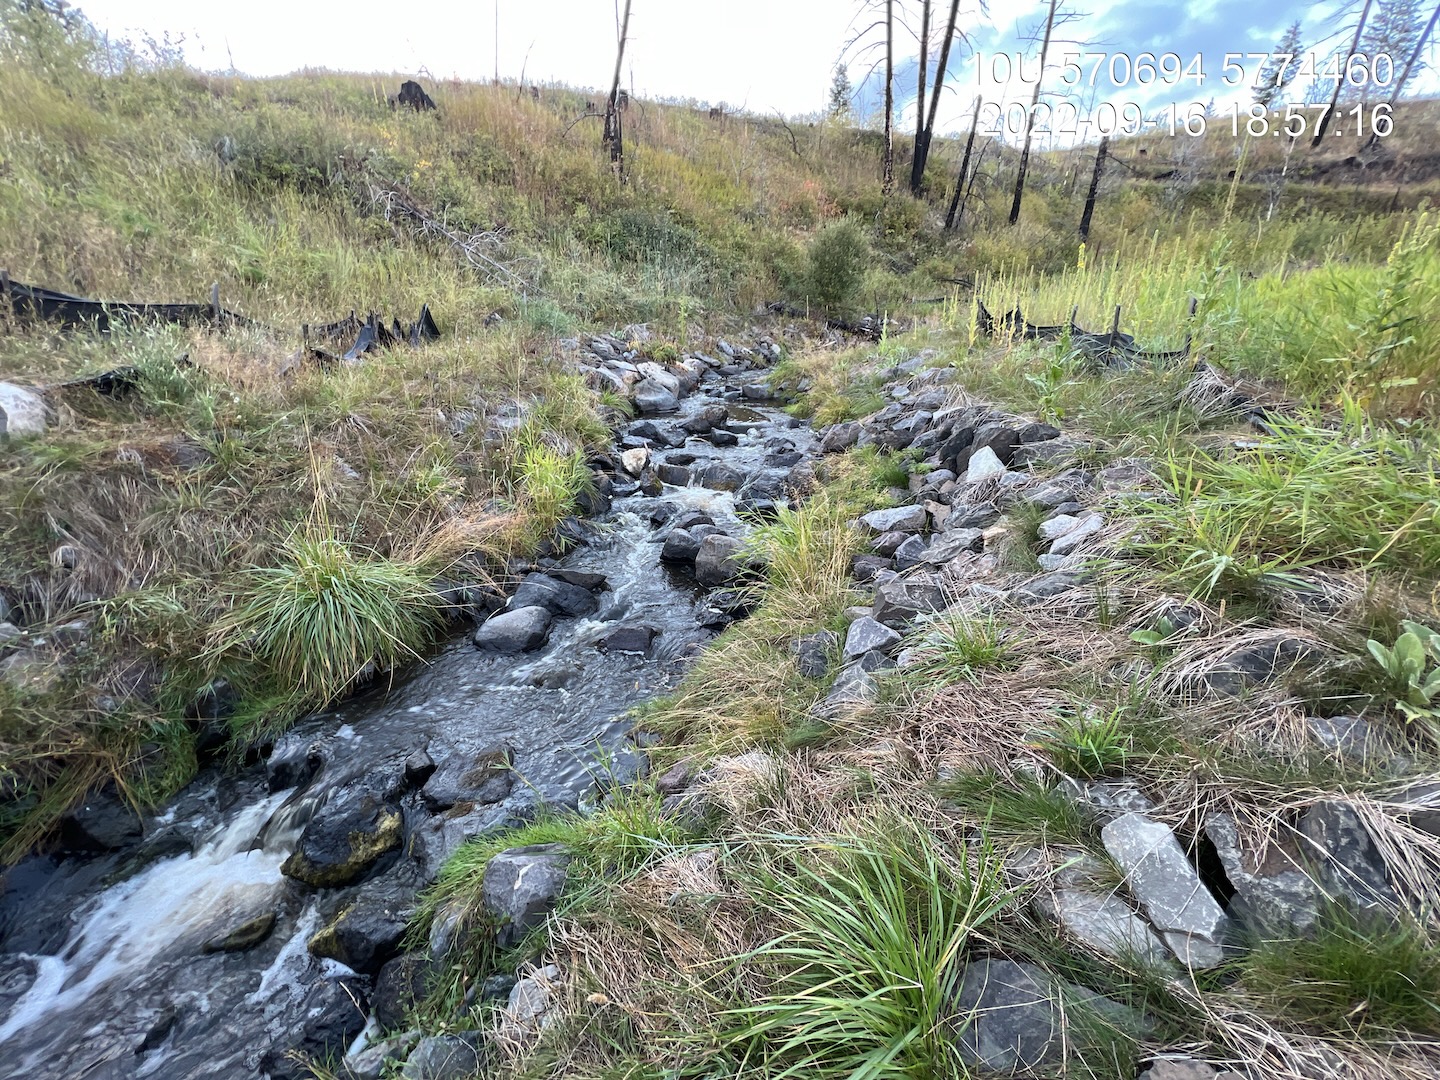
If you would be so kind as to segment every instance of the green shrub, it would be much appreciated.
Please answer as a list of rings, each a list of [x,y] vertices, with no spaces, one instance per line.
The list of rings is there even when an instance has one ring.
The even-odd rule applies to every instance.
[[[807,290],[809,298],[820,307],[830,311],[842,311],[850,304],[864,279],[870,256],[869,246],[861,229],[851,221],[840,221],[827,226],[818,233],[810,245],[808,256]]]

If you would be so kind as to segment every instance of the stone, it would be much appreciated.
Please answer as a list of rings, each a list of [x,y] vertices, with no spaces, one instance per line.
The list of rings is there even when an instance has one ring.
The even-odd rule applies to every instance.
[[[1057,539],[1051,544],[1050,555],[1065,556],[1072,552],[1086,540],[1100,532],[1104,524],[1103,517],[1097,513],[1092,513],[1077,521]],[[1042,524],[1042,528],[1048,522]]]
[[[501,1012],[499,1032],[502,1038],[518,1041],[530,1038],[547,1028],[554,1020],[553,1006],[554,996],[553,987],[560,977],[559,967],[551,964],[528,976],[517,981],[511,991],[505,1009]]]
[[[483,1074],[486,1064],[479,1032],[468,1032],[456,1035],[423,1036],[410,1054],[399,1074],[402,1080],[473,1080]]]
[[[689,434],[696,435],[702,435],[711,431],[715,426],[724,424],[728,418],[728,413],[723,405],[712,405],[701,409],[681,424],[682,430]]]
[[[1381,768],[1397,763],[1399,752],[1382,731],[1363,717],[1346,715],[1329,717],[1307,716],[1305,722],[1310,734],[1317,744],[1335,753],[1343,760],[1358,765],[1371,764]]]
[[[680,398],[678,380],[673,380],[669,385],[654,378],[645,378],[634,386],[632,399],[638,411],[642,414],[655,414],[673,412],[678,407]]]
[[[627,625],[617,627],[609,632],[597,642],[597,647],[608,653],[623,653],[646,654],[658,632],[656,628],[645,625]]]
[[[305,828],[295,849],[281,866],[281,873],[316,888],[338,888],[361,880],[383,865],[386,856],[402,846],[404,831],[401,812],[364,788],[362,780],[359,784],[341,789],[318,811]]]
[[[822,631],[795,639],[791,643],[791,653],[795,655],[797,668],[804,677],[814,679],[822,678],[828,673],[835,648],[839,642],[839,635],[832,631]]]
[[[701,585],[712,587],[727,584],[737,579],[745,569],[746,565],[740,554],[743,544],[738,539],[722,534],[706,536],[701,543],[696,556],[696,579]]]
[[[870,545],[875,554],[887,558],[891,558],[903,543],[917,535],[899,530],[893,530],[882,533],[873,540]]]
[[[1105,826],[1100,834],[1106,850],[1125,874],[1125,883],[1163,939],[1180,960],[1193,970],[1215,967],[1225,959],[1224,944],[1229,922],[1222,908],[1203,883],[1168,826],[1136,813],[1123,814]]]
[[[26,437],[42,434],[46,431],[48,410],[42,398],[32,391],[13,383],[0,381],[0,436]]]
[[[229,931],[206,942],[200,950],[204,953],[224,953],[246,951],[264,942],[273,931],[276,921],[275,911],[268,911],[246,920]]]
[[[855,421],[849,421],[834,425],[826,430],[821,437],[820,448],[822,453],[839,453],[854,447],[858,442],[862,429],[861,425]]]
[[[433,813],[444,812],[461,803],[476,805],[490,805],[501,801],[509,795],[514,782],[513,751],[508,745],[501,744],[470,753],[445,755],[443,763],[425,785],[422,794],[425,805]]]
[[[1140,789],[1134,780],[1127,779],[1078,781],[1065,776],[1061,781],[1059,789],[1071,798],[1103,825],[1126,813],[1146,814],[1154,809],[1154,804]]]
[[[1251,689],[1275,682],[1312,657],[1315,651],[1309,642],[1288,636],[1282,631],[1268,633],[1263,637],[1229,653],[1199,678],[1202,686],[1212,693],[1240,698]]]
[[[692,768],[689,760],[681,760],[670,767],[656,778],[654,784],[656,792],[662,796],[667,796],[681,793],[689,787],[692,777]]]
[[[996,523],[1002,515],[993,500],[979,503],[960,502],[952,505],[944,524],[945,530],[972,529],[984,529]]]
[[[1091,948],[1122,961],[1138,961],[1154,965],[1171,962],[1171,954],[1146,922],[1115,894],[1072,883],[1064,883],[1057,889],[1048,911],[1067,932]]]
[[[901,635],[889,627],[878,622],[873,618],[867,616],[856,620],[849,627],[843,649],[843,658],[847,663],[872,650],[877,650],[885,654],[902,640]]]
[[[411,753],[405,760],[403,767],[403,774],[406,784],[411,787],[422,787],[436,771],[437,765],[426,749],[421,748]]]
[[[1026,468],[1071,460],[1076,457],[1083,444],[1076,440],[1068,437],[1061,437],[1051,440],[1016,446],[1012,454],[1011,465],[1016,468]]]
[[[364,895],[343,909],[330,924],[315,934],[307,944],[308,951],[315,957],[333,959],[362,974],[374,975],[398,952],[412,913],[408,906],[397,905],[383,895]]]
[[[1028,444],[1046,441],[1059,437],[1061,433],[1059,429],[1051,425],[1037,422],[1027,425],[1018,431],[1018,441],[1022,444]]]
[[[294,1016],[299,1021],[298,1029],[291,1038],[275,1044],[260,1058],[259,1069],[273,1080],[300,1080],[313,1075],[306,1062],[341,1058],[349,1045],[365,1027],[370,981],[366,977],[321,978],[310,987]]]
[[[366,1045],[363,1049],[346,1055],[339,1076],[346,1080],[379,1080],[390,1075],[391,1063],[404,1061],[420,1038],[419,1031],[411,1031]]]
[[[738,445],[739,439],[738,434],[716,426],[703,437],[715,447],[729,447]]]
[[[492,615],[474,634],[473,641],[476,646],[487,651],[506,653],[529,651],[543,644],[546,639],[553,617],[548,608],[533,606]]]
[[[622,467],[632,476],[640,476],[650,461],[650,453],[647,447],[641,447],[625,450],[620,454]]]
[[[682,528],[673,528],[667,534],[660,553],[661,561],[672,563],[692,563],[698,554],[703,535],[698,537],[690,530]]]
[[[1361,907],[1394,906],[1400,902],[1391,885],[1385,861],[1364,823],[1353,807],[1334,799],[1314,803],[1299,820],[1298,833],[1308,844],[1303,853],[1315,866],[1315,873],[1322,888],[1330,897],[1344,897]]]
[[[542,573],[532,573],[526,575],[510,602],[509,610],[514,611],[531,607],[541,607],[558,616],[577,616],[590,614],[598,609],[598,599],[590,589]]]
[[[733,492],[737,491],[745,484],[745,476],[730,466],[716,462],[708,465],[697,473],[696,482],[701,486],[714,490]]]
[[[1215,1080],[1217,1073],[1216,1069],[1207,1063],[1191,1057],[1156,1059],[1150,1066],[1140,1074],[1137,1080]]]
[[[688,486],[690,481],[690,471],[684,466],[666,463],[661,463],[656,468],[656,475],[661,482],[672,486],[683,487]]]
[[[984,533],[979,528],[957,528],[947,532],[932,542],[922,556],[920,561],[937,566],[942,565],[966,553],[981,551],[984,545]]]
[[[927,550],[927,543],[921,536],[916,535],[908,538],[896,549],[893,557],[897,569],[904,570],[918,565],[924,560]]]
[[[972,454],[966,467],[965,482],[971,484],[977,483],[983,480],[1004,475],[1008,470],[992,448],[983,447]]]
[[[1241,850],[1236,822],[1230,815],[1216,813],[1205,817],[1203,828],[1221,861],[1226,877],[1235,891],[1230,904],[1230,914],[1244,927],[1263,938],[1284,937],[1307,931],[1316,919],[1321,898],[1318,886],[1305,870],[1292,844],[1271,843],[1259,857]]]
[[[483,873],[482,894],[485,906],[498,921],[497,944],[506,949],[519,941],[526,931],[542,923],[565,885],[570,857],[559,844],[548,844],[509,849],[493,857]]]
[[[859,521],[870,532],[877,535],[897,531],[904,533],[914,533],[923,530],[927,523],[927,514],[922,506],[908,505],[873,511],[862,516]]]
[[[856,581],[863,583],[874,581],[880,571],[889,569],[892,565],[891,560],[880,556],[860,555],[852,558],[851,572]]]
[[[371,1005],[373,1015],[383,1029],[392,1030],[400,1028],[409,1014],[425,997],[433,968],[430,958],[422,953],[406,953],[392,958],[382,966],[376,979]]]
[[[292,733],[278,738],[266,762],[267,789],[271,794],[306,784],[322,766],[324,761],[320,747],[309,737]]]
[[[143,831],[141,819],[131,806],[123,801],[110,786],[87,795],[81,804],[66,814],[61,821],[60,840],[63,847],[70,850],[97,852],[118,850],[140,841]]]
[[[1074,1008],[1121,1008],[1081,989],[1058,982],[1036,965],[988,957],[968,963],[961,975],[954,1005],[958,1030],[954,1041],[962,1065],[981,1073],[1022,1073],[1059,1064],[1064,1058],[1068,1032],[1067,1014]]]
[[[1063,536],[1078,525],[1079,521],[1076,517],[1059,513],[1047,519],[1038,526],[1037,533],[1042,540],[1053,541]]]
[[[872,703],[878,698],[878,685],[867,670],[858,663],[842,668],[836,677],[821,709],[827,715],[834,716],[844,712],[855,706]]]
[[[1031,602],[1051,598],[1074,589],[1083,583],[1085,576],[1081,573],[1074,571],[1053,571],[1036,576],[1015,590],[1018,599]]]
[[[872,615],[875,620],[893,629],[902,629],[921,614],[942,610],[948,603],[947,591],[937,576],[914,574],[881,583],[876,588],[872,610]]]

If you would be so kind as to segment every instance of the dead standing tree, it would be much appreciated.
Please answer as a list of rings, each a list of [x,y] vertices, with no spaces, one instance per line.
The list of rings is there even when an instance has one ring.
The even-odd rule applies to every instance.
[[[966,143],[953,196],[948,209],[944,227],[947,232],[958,225],[957,212],[961,210],[962,195],[966,190],[966,182],[974,144],[978,128],[978,121],[982,103],[982,97],[977,95],[975,99],[970,130]]]
[[[1338,104],[1340,95],[1345,82],[1345,74],[1348,73],[1350,64],[1357,51],[1372,4],[1372,0],[1364,0],[1355,28],[1354,35],[1340,70],[1342,75],[1335,80],[1334,90],[1328,108],[1322,115],[1311,144],[1312,149],[1318,147],[1322,142],[1333,114]]]
[[[1024,140],[1017,173],[1016,185],[1008,221],[1011,226],[1015,225],[1019,218],[1028,168],[1035,117],[1043,84],[1045,65],[1055,22],[1057,0],[1049,0],[1034,91],[1026,117]]]
[[[882,154],[882,193],[887,199],[893,187],[894,173],[894,140],[893,133],[894,97],[894,58],[895,0],[864,0],[857,12],[857,18],[868,12],[882,12],[871,23],[856,32],[849,40],[842,51],[842,58],[863,41],[869,40],[854,56],[856,61],[879,48],[883,56],[872,65],[862,82],[866,82],[874,71],[883,64],[884,72],[884,128]],[[883,31],[878,41],[870,37],[877,30]]]
[[[1102,136],[1097,152],[1093,171],[1079,228],[1079,237],[1083,243],[1088,240],[1094,209],[1103,173],[1109,146],[1108,136]]]
[[[624,183],[624,161],[621,92],[620,85],[624,51],[628,35],[628,26],[631,9],[631,0],[624,1],[623,17],[617,12],[619,31],[616,60],[610,93],[607,102],[602,143],[609,151],[612,167],[619,182]]]
[[[912,193],[920,195],[941,97],[944,87],[951,50],[956,39],[960,0],[952,0],[941,42],[939,58],[934,77],[929,104],[924,116],[924,122],[918,126],[910,183]],[[924,69],[928,59],[926,47],[923,43],[920,56],[922,73],[917,104],[917,124],[924,100]],[[987,14],[986,4],[980,3],[981,15]],[[968,41],[962,33],[958,38],[968,46]]]

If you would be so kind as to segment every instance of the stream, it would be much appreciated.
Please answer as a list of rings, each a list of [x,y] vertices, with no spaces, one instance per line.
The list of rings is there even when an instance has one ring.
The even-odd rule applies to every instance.
[[[670,434],[707,407],[726,406],[723,429],[739,437],[733,446],[691,435],[682,447],[653,446],[654,460],[689,466],[692,478],[713,465],[727,466],[745,481],[739,492],[666,484],[657,496],[617,488],[611,512],[587,524],[590,540],[539,571],[586,584],[596,599],[590,613],[556,617],[543,646],[514,654],[481,651],[466,633],[394,680],[305,719],[277,740],[267,760],[241,771],[207,768],[167,806],[144,820],[144,839],[121,850],[95,855],[35,854],[0,879],[0,1077],[45,1080],[105,1078],[287,1077],[308,1075],[287,1051],[352,1037],[365,1020],[358,1000],[382,963],[397,953],[406,917],[447,856],[468,838],[527,820],[542,804],[570,808],[591,806],[605,782],[625,782],[644,765],[626,714],[629,707],[673,688],[693,657],[726,621],[689,568],[659,561],[671,520],[697,510],[732,537],[744,534],[736,500],[775,498],[795,459],[814,453],[812,432],[770,405],[741,401],[738,386],[713,372],[677,413],[647,419]],[[352,882],[317,888],[281,871],[293,853],[329,821],[361,820],[371,806],[393,814],[404,837]],[[379,930],[345,945],[353,964],[311,953],[312,938],[348,908],[363,912]],[[616,628],[641,626],[656,631],[645,653],[602,647]],[[479,772],[485,779],[479,795],[466,794]],[[632,433],[619,447],[640,445]]]

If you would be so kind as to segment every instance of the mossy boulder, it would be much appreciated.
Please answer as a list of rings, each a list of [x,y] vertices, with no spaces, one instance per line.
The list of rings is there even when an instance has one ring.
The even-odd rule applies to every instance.
[[[319,812],[306,828],[295,850],[280,868],[285,875],[317,888],[337,888],[353,884],[389,864],[386,856],[402,847],[404,831],[403,817],[399,810],[377,799],[372,793],[340,794]]]

